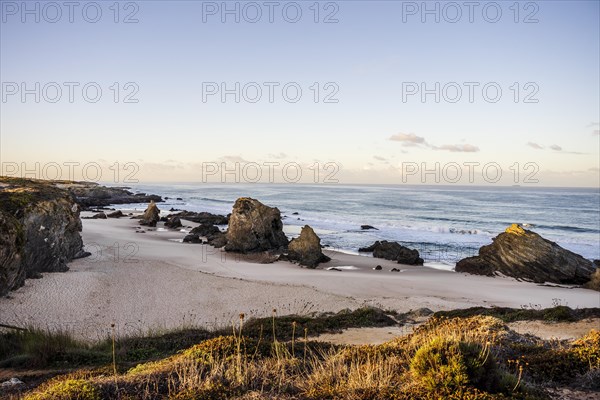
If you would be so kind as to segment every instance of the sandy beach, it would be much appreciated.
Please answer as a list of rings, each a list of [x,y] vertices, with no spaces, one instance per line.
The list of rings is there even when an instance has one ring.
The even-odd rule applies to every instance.
[[[252,317],[270,316],[274,308],[279,315],[318,312],[333,312],[369,305],[403,312],[424,307],[437,311],[475,306],[551,307],[557,303],[575,308],[600,306],[600,293],[591,290],[520,282],[512,278],[475,276],[425,267],[399,265],[394,262],[331,251],[326,252],[333,259],[313,271],[288,262],[280,261],[270,264],[262,264],[206,245],[182,243],[185,232],[165,229],[140,227],[137,220],[123,218],[103,220],[84,219],[82,236],[87,249],[93,256],[69,263],[70,271],[63,273],[45,273],[42,279],[28,279],[23,287],[0,299],[0,321],[7,324],[67,330],[78,337],[93,340],[107,335],[114,322],[119,335],[136,334],[188,325],[218,327],[229,325],[241,311]],[[352,266],[351,270],[329,271],[324,268]],[[197,225],[184,220],[184,227]],[[380,272],[372,269],[377,265],[384,267]],[[396,267],[402,272],[389,272]]]

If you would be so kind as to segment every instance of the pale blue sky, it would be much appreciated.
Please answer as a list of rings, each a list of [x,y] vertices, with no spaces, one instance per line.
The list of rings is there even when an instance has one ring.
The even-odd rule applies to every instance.
[[[539,184],[546,186],[599,186],[599,112],[600,38],[598,1],[556,1],[520,2],[519,24],[514,22],[513,2],[498,2],[503,13],[498,23],[487,22],[482,14],[483,2],[474,10],[474,23],[469,23],[466,7],[459,22],[435,21],[431,15],[424,24],[420,14],[403,16],[403,11],[423,2],[357,1],[320,2],[320,20],[337,7],[337,23],[314,23],[313,1],[298,2],[303,13],[299,23],[287,23],[282,16],[283,1],[275,10],[274,23],[268,23],[267,7],[259,23],[234,22],[232,16],[223,24],[219,15],[205,15],[207,22],[203,23],[203,9],[222,2],[136,1],[138,23],[113,23],[112,1],[99,3],[103,13],[98,23],[85,22],[80,8],[75,10],[73,23],[68,22],[67,8],[58,23],[45,22],[42,10],[39,24],[29,14],[25,23],[21,22],[21,2],[2,2],[0,69],[4,97],[1,106],[1,162],[13,162],[136,162],[141,166],[138,177],[143,181],[195,181],[199,162],[243,159],[256,162],[275,160],[311,164],[314,160],[338,162],[344,183],[401,183],[401,163],[496,162],[505,170],[515,163],[535,162],[539,167]],[[276,89],[274,104],[267,101],[264,85],[262,101],[235,103],[230,95],[224,104],[217,95],[202,102],[202,82],[233,83],[298,82],[304,94],[298,103],[287,103]],[[87,103],[76,88],[74,102],[69,104],[64,86],[61,101],[35,103],[31,94],[23,104],[18,95],[5,94],[9,82],[33,86],[35,82],[97,82],[104,91],[98,103]],[[468,102],[465,85],[461,102],[434,102],[431,94],[423,104],[418,95],[402,100],[404,82],[433,84],[479,82],[473,103]],[[133,81],[139,88],[137,104],[113,103],[110,87],[116,81],[122,85]],[[338,86],[337,103],[314,103],[310,86],[317,81],[322,88],[329,81]],[[495,81],[504,92],[497,104],[484,101],[480,86]],[[524,103],[527,82],[535,83],[537,103]],[[510,86],[520,83],[520,101],[515,104]],[[119,18],[136,9],[122,2]],[[527,14],[535,12],[536,23],[522,23]],[[469,149],[478,151],[464,152],[448,150]]]

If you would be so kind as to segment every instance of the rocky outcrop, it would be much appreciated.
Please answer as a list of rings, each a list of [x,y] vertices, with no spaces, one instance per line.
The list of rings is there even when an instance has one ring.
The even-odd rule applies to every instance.
[[[156,227],[156,225],[160,219],[160,211],[154,201],[152,201],[141,217],[140,225],[143,225],[151,227]]]
[[[107,214],[108,219],[109,218],[120,218],[125,216],[121,210],[117,210],[115,211]]]
[[[218,225],[228,225],[228,217],[221,215],[213,214],[206,212],[198,212],[183,211],[176,214],[171,214],[177,216],[182,219],[201,224]]]
[[[424,260],[420,256],[419,251],[403,246],[396,242],[381,241],[377,241],[372,245],[364,248],[360,248],[358,252],[373,252],[373,257],[396,261],[401,264],[410,265],[423,265]]]
[[[43,272],[68,271],[67,262],[90,254],[83,251],[83,243],[80,234],[82,227],[79,215],[80,210],[72,195],[45,181],[0,177],[0,296],[23,285],[25,278],[37,277]]]
[[[595,270],[592,262],[579,255],[567,250],[531,231],[525,229],[514,223],[502,233],[493,239],[493,243],[480,248],[478,256],[471,257],[460,260],[457,264],[455,270],[459,272],[491,276],[497,274],[501,274],[519,279],[531,281],[538,283],[549,282],[567,284],[583,284],[589,281]]]
[[[229,226],[227,234],[227,243],[225,246],[225,251],[239,252],[244,253],[283,249],[288,245],[288,240],[282,229],[283,226],[279,209],[266,206],[259,201],[251,198],[244,197],[238,199],[235,203],[229,219]]]
[[[75,198],[77,203],[81,205],[83,209],[87,209],[91,207],[105,207],[114,204],[131,204],[138,203],[163,202],[161,196],[155,195],[148,195],[144,193],[139,193],[135,194],[130,191],[128,187],[105,187],[93,182],[80,182],[58,181],[53,183],[56,187],[69,191]]]
[[[361,225],[361,230],[378,230],[378,229],[370,225]]]
[[[201,243],[200,237],[206,238],[206,243],[213,246],[217,248],[223,247],[227,243],[226,234],[222,232],[217,226],[206,224],[202,224],[197,227],[191,230],[188,239],[192,239],[193,236],[198,238]],[[200,243],[195,240],[194,239],[194,243]]]
[[[287,257],[289,260],[296,261],[300,264],[310,268],[315,268],[320,263],[331,261],[329,257],[323,254],[319,238],[310,226],[307,225],[302,228],[300,235],[289,243]]]
[[[167,218],[164,225],[168,228],[175,229],[181,228],[183,226],[181,222],[181,219],[177,216],[171,216]]]

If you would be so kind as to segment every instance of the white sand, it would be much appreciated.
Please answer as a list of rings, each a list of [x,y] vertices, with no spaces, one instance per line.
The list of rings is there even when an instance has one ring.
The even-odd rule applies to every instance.
[[[204,245],[179,243],[186,233],[177,231],[151,230],[139,227],[137,220],[123,218],[118,220],[83,220],[83,238],[87,250],[93,253],[92,257],[71,262],[70,271],[63,273],[46,273],[42,279],[27,279],[25,286],[0,299],[0,322],[15,325],[66,329],[83,338],[105,337],[112,322],[116,323],[119,334],[144,333],[152,329],[172,328],[183,325],[200,325],[208,327],[229,325],[242,311],[250,316],[270,316],[274,307],[279,314],[305,314],[315,311],[332,311],[369,305],[402,311],[426,307],[435,310],[461,308],[473,306],[503,306],[516,307],[533,304],[550,308],[555,298],[572,307],[600,307],[600,293],[585,289],[541,286],[512,279],[481,277],[423,267],[405,266],[381,259],[331,252],[332,261],[321,266],[356,266],[356,270],[333,271],[305,269],[291,263],[259,264],[240,260],[238,256]],[[382,272],[371,269],[378,264],[383,266]],[[404,272],[389,272],[395,266]],[[136,233],[141,228],[147,233]]]

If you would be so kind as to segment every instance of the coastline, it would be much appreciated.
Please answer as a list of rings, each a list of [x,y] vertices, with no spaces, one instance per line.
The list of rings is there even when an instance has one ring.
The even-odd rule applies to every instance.
[[[325,251],[333,260],[312,271],[286,261],[264,264],[205,245],[180,243],[186,233],[176,230],[148,229],[139,226],[138,221],[126,217],[121,219],[96,220],[84,219],[82,236],[87,249],[93,256],[71,262],[69,271],[62,273],[45,273],[42,279],[28,279],[23,287],[0,299],[0,321],[19,326],[33,326],[54,330],[67,330],[77,337],[89,340],[107,337],[112,322],[116,324],[118,336],[124,336],[184,326],[220,327],[227,326],[242,312],[251,317],[269,317],[275,308],[278,315],[336,311],[372,306],[404,312],[426,307],[434,311],[480,306],[525,307],[552,307],[556,302],[573,308],[598,307],[599,294],[592,290],[559,286],[545,286],[504,277],[477,276],[426,267],[400,265],[395,262],[332,251]],[[354,265],[355,270],[329,271],[325,268]],[[376,264],[384,268],[380,271],[373,271]],[[192,222],[184,221],[184,226],[196,226]],[[389,272],[396,267],[402,272]]]

